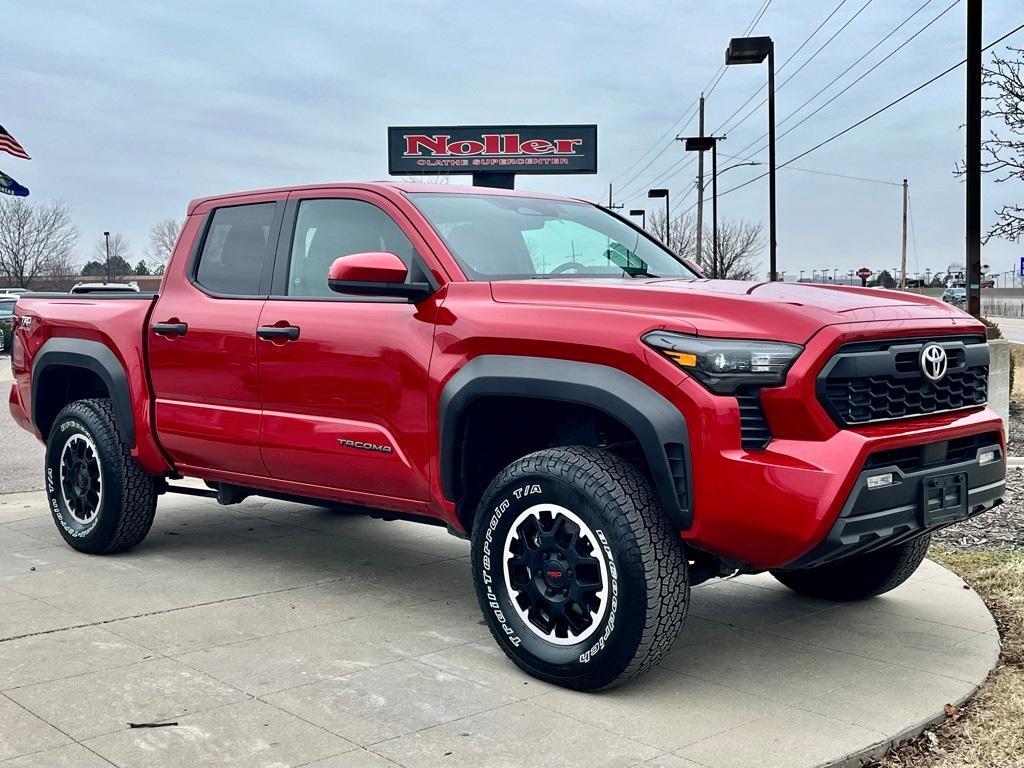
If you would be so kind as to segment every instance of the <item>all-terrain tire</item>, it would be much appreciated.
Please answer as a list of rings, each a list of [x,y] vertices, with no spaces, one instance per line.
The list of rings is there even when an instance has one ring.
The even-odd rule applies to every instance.
[[[892,590],[907,580],[916,570],[923,560],[930,544],[930,535],[926,534],[901,544],[842,559],[833,563],[807,569],[773,570],[772,575],[785,586],[803,595],[834,601],[852,601],[873,597]]]
[[[689,602],[687,563],[679,533],[671,527],[649,482],[632,466],[611,452],[587,447],[566,447],[543,450],[514,461],[490,483],[479,506],[472,532],[472,559],[477,597],[493,637],[513,662],[531,675],[562,686],[587,691],[612,687],[638,676],[656,664],[670,650],[684,622]],[[606,580],[603,599],[593,592],[576,602],[574,596],[590,588],[601,574]],[[564,616],[585,627],[573,632]],[[564,604],[548,604],[549,590]],[[521,565],[531,557],[539,567]]]
[[[76,550],[92,554],[108,554],[129,550],[141,542],[150,530],[155,514],[157,496],[155,479],[141,468],[132,457],[108,399],[96,398],[76,401],[65,407],[58,415],[48,436],[45,464],[47,496],[54,522],[65,541]]]

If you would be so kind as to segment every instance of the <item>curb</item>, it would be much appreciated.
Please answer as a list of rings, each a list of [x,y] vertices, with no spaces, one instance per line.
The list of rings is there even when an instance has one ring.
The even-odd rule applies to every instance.
[[[889,751],[890,747],[919,736],[930,727],[943,723],[946,719],[945,711],[940,711],[934,716],[909,727],[903,728],[896,734],[865,748],[855,751],[836,761],[819,764],[818,768],[862,768],[865,764],[882,758]],[[947,702],[957,707],[961,707],[976,695],[978,691],[998,664],[1001,652],[1002,643],[1000,638],[993,647],[989,670],[982,679],[973,684],[971,692],[955,701]],[[1018,458],[1020,465],[1024,467],[1024,458]],[[980,600],[980,596],[971,588],[972,593]],[[985,609],[990,613],[986,604]]]

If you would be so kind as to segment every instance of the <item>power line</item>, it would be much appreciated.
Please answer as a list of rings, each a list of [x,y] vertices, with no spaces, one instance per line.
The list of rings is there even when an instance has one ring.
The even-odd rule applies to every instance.
[[[824,176],[839,178],[854,181],[884,185],[898,187],[902,187],[902,183],[872,178],[848,175],[833,172],[829,172],[790,165],[786,166],[789,170],[794,170]]]
[[[792,60],[810,41],[820,30],[842,7],[849,0],[842,0],[832,11],[815,29],[787,59],[780,67],[778,71],[782,71]],[[760,85],[743,103],[712,132],[712,136],[723,132],[722,128],[749,104],[761,91]]]
[[[846,179],[856,181],[865,182],[898,187],[903,187],[902,183],[889,180],[869,178],[869,177],[856,176],[794,166],[790,165],[787,169],[806,172],[819,175]],[[719,155],[728,159],[744,161],[747,159],[737,155],[727,154],[719,151]],[[765,163],[755,163],[762,166]]]
[[[907,196],[907,204],[910,223],[912,246],[917,274],[920,275],[920,265],[918,255],[918,249],[916,237],[916,228],[913,214],[911,196],[908,189]]]
[[[886,105],[819,143],[779,165],[780,169],[786,167],[832,142],[902,102],[908,98],[961,67],[967,62],[965,58],[924,82]],[[768,176],[768,171],[719,193],[720,197],[740,189]],[[1020,31],[1024,29],[1023,23],[982,48],[983,53]]]
[[[685,131],[696,116],[700,98],[696,98],[684,112],[683,116],[674,122],[667,131],[663,134],[631,165],[624,171],[612,179],[612,183],[616,182],[635,168],[655,149],[673,134]],[[620,186],[627,188],[648,168],[662,156],[668,149],[674,145],[674,141],[670,141],[643,167]],[[764,0],[745,30],[744,36],[748,36],[760,21],[771,4],[773,0]],[[709,97],[721,80],[727,68],[724,62],[707,83],[703,92]],[[682,128],[678,127],[685,122]]]
[[[657,187],[665,183],[696,162],[695,158],[688,158],[684,156],[680,158],[654,180],[643,186]],[[849,0],[841,0],[838,4],[818,25],[804,40],[797,48],[782,64],[777,71],[782,71],[835,15]],[[717,135],[721,133],[721,128],[750,103],[762,90],[759,86],[740,106],[713,131],[711,135]],[[744,36],[748,35],[752,30],[770,4],[769,0],[745,31]],[[847,23],[844,28],[873,0],[868,0],[865,4]],[[718,71],[722,72],[727,68],[723,65]],[[709,91],[705,96],[711,95]]]
[[[935,1],[933,0],[924,0],[926,1],[874,45],[833,79],[825,86],[780,121],[779,125],[784,124],[798,113],[806,106],[833,85],[895,34],[926,7]],[[764,132],[753,144],[765,138],[768,134]]]
[[[760,21],[771,4],[772,0],[765,0],[765,1],[759,11],[755,15],[754,19],[750,23],[744,31],[743,36],[745,37],[749,35]]]
[[[780,90],[795,77],[822,52],[855,20],[863,13],[874,0],[867,0],[864,4],[806,60],[791,74],[777,86],[776,91]],[[729,127],[725,132],[728,133],[733,131],[757,113],[767,100],[767,96],[738,121]]]
[[[953,2],[902,43],[813,111],[783,132],[776,139],[780,139],[808,121],[860,82],[929,28],[961,2],[959,0]],[[741,154],[745,152],[765,138],[767,134],[763,135],[740,150]],[[783,124],[792,117],[809,102],[805,102],[802,106],[782,120]],[[749,156],[755,156],[764,150],[767,146],[761,146]],[[817,94],[808,101],[813,100]]]

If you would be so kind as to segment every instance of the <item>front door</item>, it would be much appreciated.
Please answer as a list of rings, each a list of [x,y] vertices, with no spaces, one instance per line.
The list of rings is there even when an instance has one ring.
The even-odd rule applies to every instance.
[[[253,202],[193,213],[188,220],[180,242],[199,244],[189,259],[176,258],[172,263],[178,272],[168,277],[153,310],[147,334],[149,363],[155,398],[155,422],[160,441],[177,465],[257,476],[267,475],[258,447],[260,409],[256,359],[256,332],[261,310],[268,295],[280,216],[285,205],[264,195],[251,198]]]
[[[274,290],[260,315],[257,351],[263,412],[261,439],[263,459],[272,477],[308,486],[307,493],[316,494],[316,487],[333,489],[332,495],[352,501],[386,505],[388,496],[397,508],[428,499],[428,464],[427,371],[431,352],[437,303],[432,297],[416,305],[394,297],[345,296],[331,291],[327,283],[328,271],[335,258],[359,252],[386,251],[397,254],[410,268],[410,281],[424,281],[423,242],[395,206],[375,192],[337,191],[292,193],[286,210],[274,279]]]

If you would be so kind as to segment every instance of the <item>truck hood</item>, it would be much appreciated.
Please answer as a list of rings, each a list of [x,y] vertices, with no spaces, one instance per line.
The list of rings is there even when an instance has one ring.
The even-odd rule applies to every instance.
[[[940,326],[962,323],[965,328],[978,326],[977,322],[963,311],[933,298],[888,290],[798,283],[763,283],[727,280],[639,279],[542,279],[492,282],[492,295],[495,302],[580,307],[647,315],[668,320],[681,330],[709,336],[745,338],[764,338],[803,343],[825,326],[861,322],[935,319]]]

